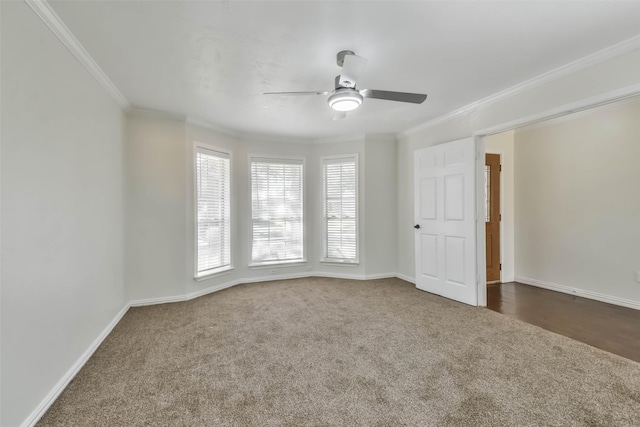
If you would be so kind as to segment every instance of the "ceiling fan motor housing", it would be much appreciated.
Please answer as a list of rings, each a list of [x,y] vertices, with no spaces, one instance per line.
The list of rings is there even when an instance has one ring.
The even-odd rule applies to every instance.
[[[333,110],[342,112],[354,110],[362,104],[363,100],[363,96],[356,90],[352,88],[338,87],[328,98],[328,104]]]
[[[354,55],[356,54],[352,51],[348,50],[342,50],[344,51],[340,51],[337,55],[337,59],[336,61],[338,66],[341,67],[342,67],[344,63],[344,59],[346,55]]]

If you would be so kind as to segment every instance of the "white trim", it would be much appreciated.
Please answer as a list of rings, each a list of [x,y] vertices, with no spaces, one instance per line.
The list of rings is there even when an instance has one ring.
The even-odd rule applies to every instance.
[[[477,131],[473,135],[480,136],[486,136],[500,133],[531,125],[556,118],[609,104],[626,100],[640,95],[640,83],[607,92],[571,103],[557,107],[538,113]]]
[[[446,121],[469,113],[480,108],[490,105],[546,83],[582,70],[616,57],[620,56],[638,49],[640,49],[640,36],[636,36],[631,38],[549,71],[486,97],[466,105],[441,116],[409,129],[398,133],[397,138],[404,138],[410,136]]]
[[[365,135],[366,141],[388,142],[397,142],[397,138],[396,134],[390,133],[373,133],[371,134],[367,134]]]
[[[189,124],[210,130],[248,142],[275,142],[280,143],[303,144],[310,145],[315,141],[308,138],[273,134],[274,135],[266,135],[246,133],[221,126],[209,121],[197,119],[192,117],[187,116],[183,119]]]
[[[383,273],[368,275],[347,275],[339,273],[319,272],[304,272],[281,275],[275,275],[238,279],[216,285],[197,291],[182,295],[134,300],[127,303],[111,321],[59,381],[29,416],[21,423],[21,427],[33,427],[50,407],[73,379],[126,313],[130,307],[136,307],[177,302],[182,302],[190,300],[241,284],[311,277],[321,277],[360,280],[370,280],[396,277],[409,282],[414,283],[413,279],[398,273]]]
[[[253,270],[267,269],[274,268],[280,268],[297,267],[306,265],[308,262],[305,258],[300,260],[281,260],[261,262],[249,264],[248,267]]]
[[[199,276],[195,276],[194,279],[197,282],[208,280],[217,277],[229,274],[230,273],[234,270],[234,269],[233,265],[229,266],[224,269],[215,269],[219,271],[212,272]],[[196,263],[197,265],[197,260]]]
[[[246,133],[240,133],[238,137],[243,141],[254,142],[271,142],[282,143],[299,144],[303,144],[307,145],[312,144],[312,140],[308,138],[300,137],[296,137],[288,135],[266,135]]]
[[[80,357],[63,376],[36,408],[21,425],[21,427],[30,427],[36,424],[38,421],[46,412],[77,374],[118,323],[128,310],[131,304],[125,304],[124,306],[109,323],[90,345]]]
[[[74,56],[100,84],[124,110],[130,109],[131,105],[129,102],[79,42],[76,38],[51,7],[46,0],[24,0],[31,8],[50,29],[54,34]]]
[[[630,308],[640,310],[640,301],[636,301],[595,292],[553,283],[529,278],[520,276],[516,276],[515,281],[520,283],[563,293],[590,299],[602,302]]]
[[[384,273],[369,275],[360,275],[325,272],[307,271],[307,272],[262,276],[238,279],[216,285],[197,291],[182,295],[171,296],[134,300],[129,303],[129,307],[134,307],[187,301],[212,293],[238,285],[245,284],[302,278],[315,277],[320,277],[344,279],[357,280],[371,280],[385,278],[401,277],[398,273]]]
[[[312,140],[312,144],[320,144],[343,143],[350,142],[365,141],[366,136],[363,132],[362,134],[358,134],[347,136],[330,137],[324,138],[317,138]]]
[[[130,307],[134,307],[186,301],[241,284],[311,277],[320,277],[359,280],[370,280],[396,277],[415,285],[415,278],[399,273],[383,273],[368,275],[357,275],[327,272],[304,272],[282,275],[262,276],[253,278],[237,279],[183,295],[135,300],[128,302],[92,343],[84,353],[60,380],[32,413],[21,425],[21,427],[30,427],[36,424],[88,360],[125,314]],[[517,276],[516,281],[521,283],[596,300],[603,302],[640,310],[640,302],[546,282]]]
[[[485,146],[483,138],[475,136],[474,141],[475,152],[474,173],[476,181],[475,196],[475,226],[476,248],[476,256],[475,281],[477,285],[476,294],[477,306],[486,308],[487,302],[486,275],[486,237],[485,214],[485,188],[484,184],[485,164]]]
[[[414,277],[411,277],[407,275],[400,273],[396,273],[396,277],[402,280],[406,281],[415,285],[416,281]]]
[[[337,260],[327,259],[324,258],[319,261],[324,265],[337,266],[359,267],[360,263],[358,262],[343,261]]]
[[[174,113],[163,111],[144,108],[134,107],[133,106],[127,110],[127,113],[134,115],[138,115],[148,117],[181,121],[187,121],[187,117],[181,114]]]
[[[133,300],[128,304],[132,307],[136,307],[152,305],[186,301],[215,292],[243,283],[239,280],[234,280],[228,282],[208,287],[204,289],[186,294],[170,296]]]
[[[241,135],[235,131],[215,124],[208,121],[201,120],[186,116],[184,119],[187,124],[193,125],[210,130],[223,134],[237,138]]]

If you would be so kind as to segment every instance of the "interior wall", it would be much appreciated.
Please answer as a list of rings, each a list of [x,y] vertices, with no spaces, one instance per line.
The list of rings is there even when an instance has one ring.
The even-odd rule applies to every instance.
[[[184,294],[186,290],[184,275],[186,268],[185,248],[187,244],[187,200],[186,187],[187,177],[185,167],[187,154],[184,145],[186,130],[185,121],[168,118],[161,118],[140,114],[130,114],[127,118],[126,128],[125,169],[125,281],[129,300],[163,297]]]
[[[574,118],[568,118],[515,131],[515,156],[517,167],[515,176],[516,248],[516,271],[519,280],[571,288],[640,303],[640,285],[636,280],[636,271],[640,269],[640,200],[637,187],[640,182],[640,145],[637,140],[640,133],[640,99],[583,113]]]
[[[2,94],[1,225],[2,242],[1,297],[2,353],[1,380],[2,396],[0,425],[19,426],[27,419],[123,308],[125,301],[123,281],[123,115],[121,109],[24,2],[1,2],[1,90]]]
[[[501,158],[500,195],[501,223],[500,222],[501,244],[501,261],[502,265],[501,278],[502,283],[514,281],[515,275],[514,216],[514,178],[515,169],[514,154],[514,130],[484,137],[485,153],[500,154]]]
[[[365,221],[366,269],[367,276],[374,277],[391,273],[395,273],[397,267],[396,230],[394,226],[397,222],[397,168],[397,143],[394,136],[372,135],[367,135],[365,143],[365,161],[363,166],[365,170],[365,189],[364,193],[365,211]]]
[[[399,135],[398,160],[398,273],[403,277],[413,280],[415,276],[414,247],[414,235],[413,228],[414,220],[413,157],[416,150],[437,144],[464,138],[480,133],[484,130],[576,102],[640,83],[640,50],[636,50],[528,89],[490,104],[477,108],[443,121]]]
[[[382,275],[394,275],[396,266],[395,246],[396,200],[396,143],[393,138],[377,136],[340,142],[315,144],[259,140],[232,136],[175,118],[133,113],[127,118],[126,179],[126,282],[130,300],[139,303],[164,297],[171,298],[201,292],[230,283],[314,274],[365,279]],[[291,265],[275,265],[267,267],[250,267],[250,234],[251,220],[249,159],[251,155],[271,157],[297,157],[305,160],[305,183],[306,263]],[[194,242],[195,223],[194,200],[194,143],[203,143],[231,153],[232,179],[232,258],[233,270],[198,281],[194,280],[195,247]],[[321,262],[323,250],[322,225],[322,174],[321,159],[326,156],[357,154],[359,159],[359,213],[360,263],[356,265],[339,265]]]

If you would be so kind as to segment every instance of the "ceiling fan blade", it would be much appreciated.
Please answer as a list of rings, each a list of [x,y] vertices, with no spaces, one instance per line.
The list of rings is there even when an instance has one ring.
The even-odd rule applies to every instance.
[[[365,68],[367,63],[367,59],[363,57],[352,54],[348,54],[344,56],[341,74],[339,80],[339,86],[345,87],[354,88],[358,79]]]
[[[308,95],[327,95],[331,92],[327,91],[305,91],[301,92],[271,92],[263,93],[263,95],[276,95],[287,96]]]
[[[334,111],[333,114],[332,120],[338,120],[346,118],[347,113],[346,112]]]
[[[364,89],[359,91],[362,96],[366,98],[371,98],[378,99],[412,103],[419,104],[423,103],[426,100],[427,96],[426,94],[409,93],[377,90]]]

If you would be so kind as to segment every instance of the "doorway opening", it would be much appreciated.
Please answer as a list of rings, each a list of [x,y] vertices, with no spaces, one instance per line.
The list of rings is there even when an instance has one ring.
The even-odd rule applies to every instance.
[[[485,153],[485,202],[484,204],[486,256],[486,279],[487,285],[501,283],[500,230],[501,215],[500,196],[500,184],[501,158],[500,154]]]
[[[489,270],[495,259],[491,246],[495,237],[488,227],[493,213],[491,184],[495,179],[486,165],[485,191],[486,287],[487,308],[497,311],[634,360],[640,360],[640,346],[635,345],[632,332],[640,318],[640,301],[636,295],[640,276],[638,234],[633,234],[640,216],[640,199],[632,197],[636,182],[640,182],[640,169],[637,165],[640,149],[637,140],[640,129],[637,118],[640,113],[640,97],[624,100],[522,127],[512,131],[483,137],[487,166],[492,154],[499,154],[502,171],[500,178],[500,257],[502,268],[497,285]]]

